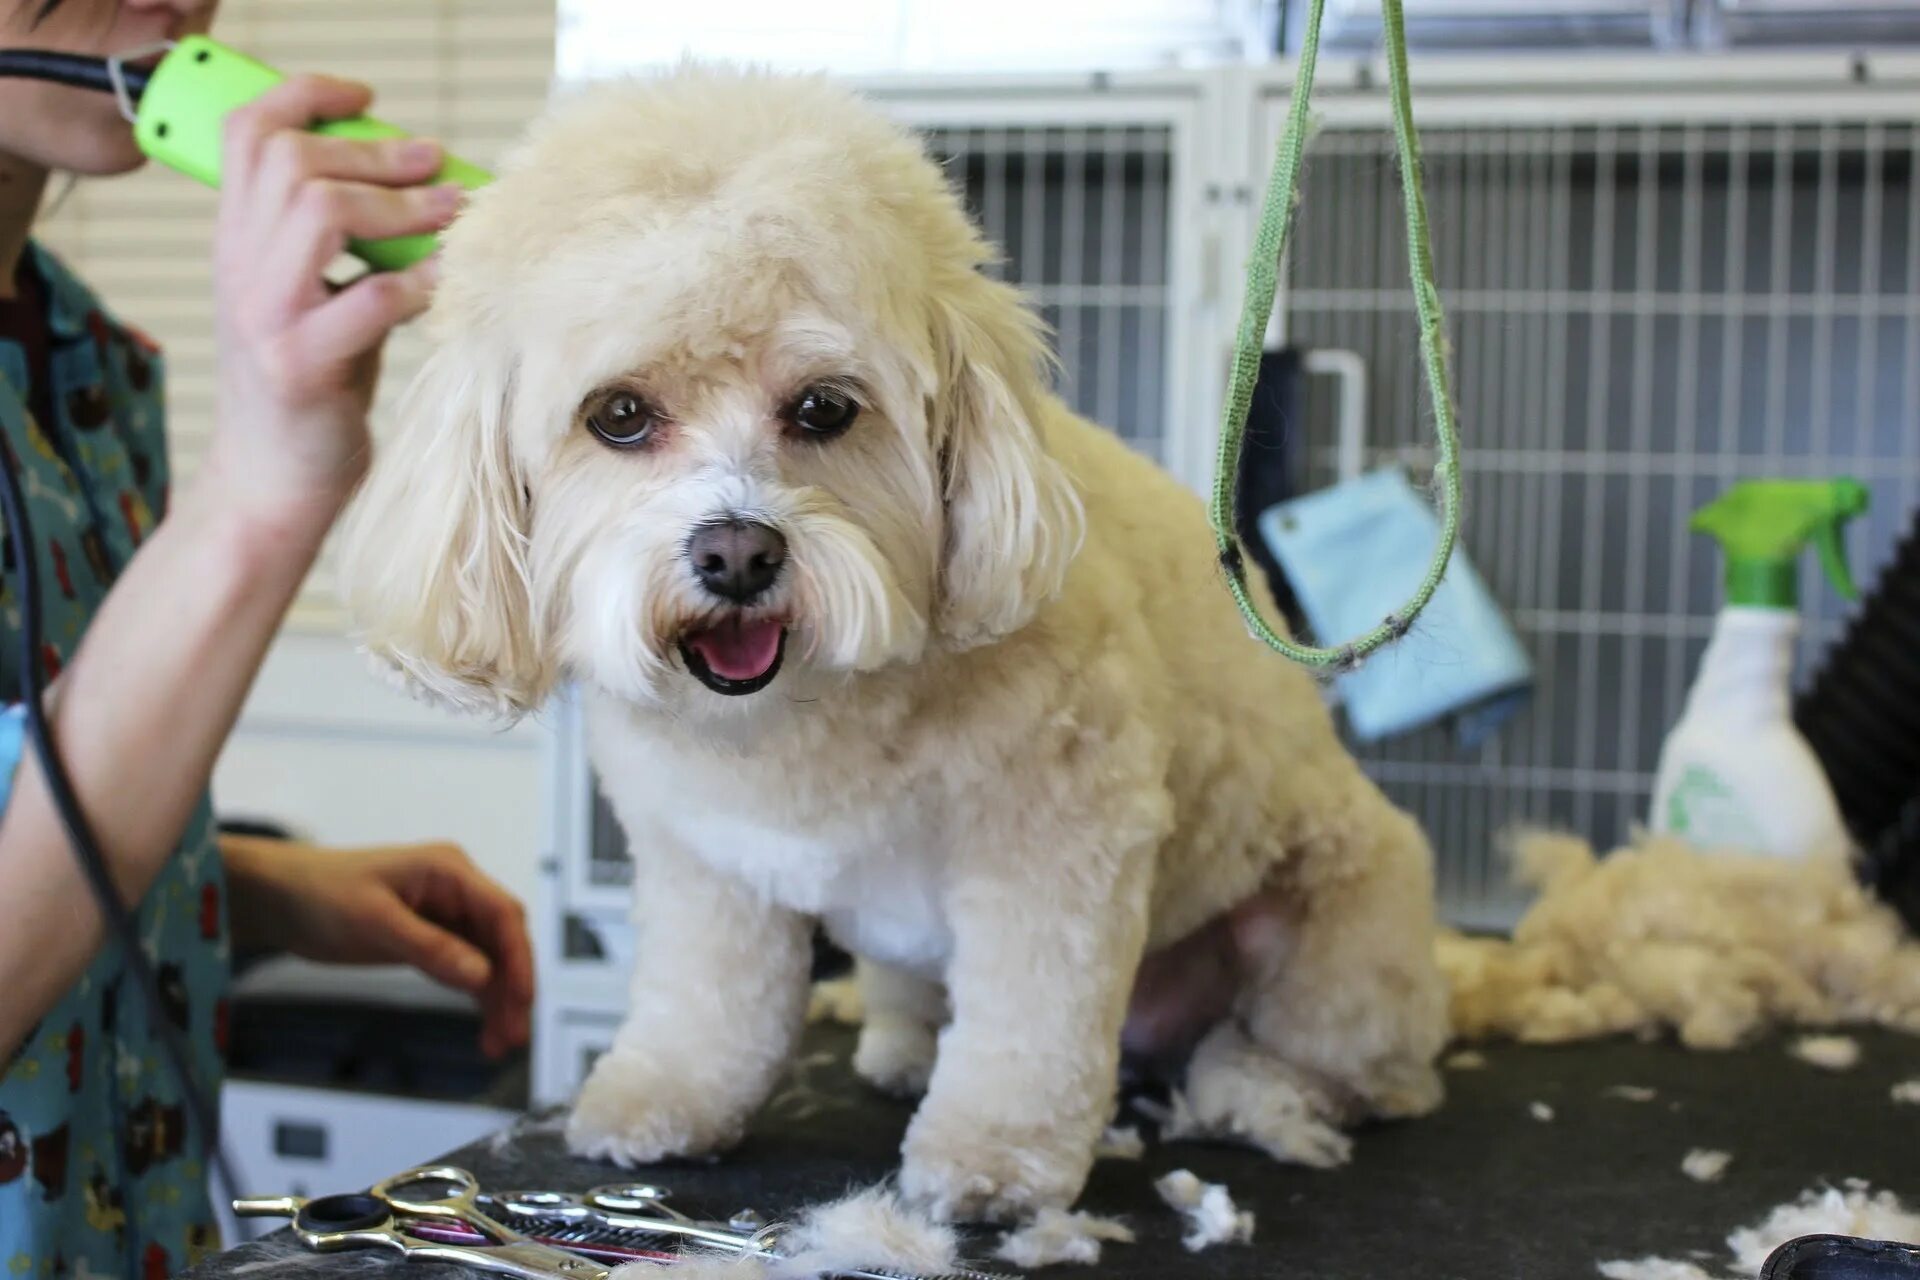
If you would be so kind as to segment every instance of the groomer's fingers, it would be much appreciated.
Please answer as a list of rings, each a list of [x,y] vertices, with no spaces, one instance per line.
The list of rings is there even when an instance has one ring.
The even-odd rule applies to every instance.
[[[385,186],[410,186],[425,182],[438,171],[444,159],[444,149],[433,140],[410,138],[367,140],[324,135],[289,128],[272,134],[260,145],[256,176],[257,189],[263,192],[274,190],[290,193],[318,178]]]
[[[457,930],[463,940],[478,947],[489,959],[490,973],[483,990],[477,991],[483,1018],[481,1048],[494,1058],[529,1041],[534,978],[531,943],[522,904],[477,867],[457,845],[420,846],[407,861],[407,874],[397,885],[406,901],[422,916]]]
[[[289,345],[281,360],[308,369],[332,368],[354,360],[377,348],[393,328],[425,310],[438,276],[438,258],[429,258],[402,271],[369,274],[305,314],[281,340]]]
[[[494,977],[508,995],[530,1001],[533,994],[532,954],[524,907],[521,902],[479,868],[457,844],[437,843],[418,847],[413,853],[412,874],[406,879],[403,895],[420,913],[454,928],[488,954],[493,965]]]
[[[494,961],[494,974],[482,1002],[486,1021],[483,1048],[495,1056],[529,1042],[534,988],[532,953],[521,904],[496,890],[502,900],[489,908],[485,930],[491,935],[486,946]]]
[[[327,179],[307,181],[295,193],[280,226],[270,241],[269,261],[275,263],[275,284],[269,289],[270,305],[313,300],[322,272],[345,247],[348,239],[377,239],[438,231],[456,215],[464,192],[454,184],[398,189]]]
[[[430,921],[395,897],[391,907],[373,927],[384,928],[395,959],[419,969],[430,977],[454,989],[478,996],[486,989],[492,974],[492,966],[482,951],[454,933]]]
[[[262,148],[273,135],[285,130],[304,130],[316,121],[347,118],[364,112],[373,99],[372,90],[364,84],[326,76],[303,75],[292,77],[251,102],[229,113],[223,124],[223,189],[251,187]]]

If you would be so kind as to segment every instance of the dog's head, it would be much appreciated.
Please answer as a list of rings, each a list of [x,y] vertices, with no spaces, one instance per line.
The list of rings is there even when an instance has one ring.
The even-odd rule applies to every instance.
[[[688,69],[658,81],[585,91],[545,119],[446,236],[441,284],[427,321],[432,349],[354,511],[342,555],[349,602],[370,647],[431,695],[465,705],[524,711],[566,674],[638,703],[735,707],[797,667],[850,674],[917,659],[929,646],[972,647],[1019,629],[1059,586],[1082,530],[1078,494],[1046,445],[1046,354],[1039,325],[1014,291],[981,273],[991,254],[914,138],[825,80]]]

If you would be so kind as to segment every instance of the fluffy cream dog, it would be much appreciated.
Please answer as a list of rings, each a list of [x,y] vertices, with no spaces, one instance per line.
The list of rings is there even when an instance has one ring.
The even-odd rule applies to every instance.
[[[1076,1198],[1111,1106],[1131,989],[1144,954],[1197,957],[1233,982],[1198,1026],[1143,1035],[1186,1056],[1186,1094],[1198,1123],[1314,1164],[1344,1159],[1347,1122],[1425,1112],[1441,1098],[1432,1062],[1445,1036],[1427,844],[1342,751],[1311,679],[1250,642],[1222,586],[1201,504],[1049,392],[1042,332],[1016,292],[981,273],[991,254],[914,138],[828,82],[689,69],[653,82],[590,90],[555,109],[450,232],[429,325],[434,347],[358,509],[345,553],[350,595],[370,646],[430,695],[475,708],[522,713],[567,678],[584,691],[593,759],[637,859],[638,960],[628,1020],[582,1090],[568,1132],[576,1150],[630,1164],[726,1147],[770,1092],[802,1031],[814,921],[861,958],[868,1012],[856,1066],[882,1087],[926,1093],[904,1143],[904,1190],[951,1217],[1008,1217]]]

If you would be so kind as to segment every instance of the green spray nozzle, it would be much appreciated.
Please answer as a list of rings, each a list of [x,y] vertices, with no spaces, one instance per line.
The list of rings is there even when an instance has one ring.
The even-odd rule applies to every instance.
[[[1792,610],[1797,604],[1797,561],[1802,548],[1813,542],[1823,571],[1841,596],[1850,601],[1858,596],[1845,559],[1841,530],[1846,522],[1867,510],[1868,490],[1856,480],[1842,478],[1822,481],[1764,480],[1740,482],[1693,515],[1690,528],[1716,538],[1727,555],[1726,586],[1728,604]]]

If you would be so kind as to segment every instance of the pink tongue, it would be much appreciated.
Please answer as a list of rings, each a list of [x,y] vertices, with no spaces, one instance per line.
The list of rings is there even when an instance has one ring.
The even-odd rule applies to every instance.
[[[699,654],[710,670],[724,679],[742,681],[758,678],[774,665],[779,652],[782,626],[774,621],[749,622],[728,621],[716,627],[690,634],[686,643]]]

